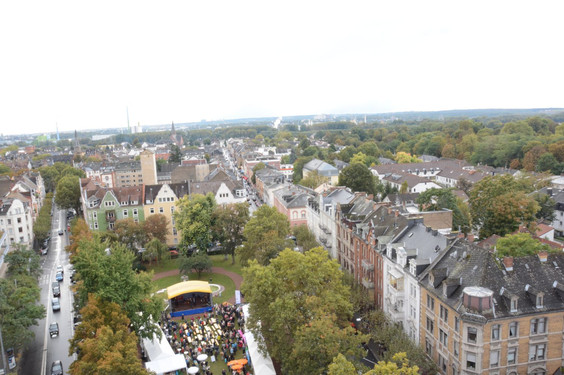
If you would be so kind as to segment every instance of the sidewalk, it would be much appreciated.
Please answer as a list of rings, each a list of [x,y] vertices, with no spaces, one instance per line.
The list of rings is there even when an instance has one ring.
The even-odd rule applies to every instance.
[[[212,273],[221,274],[226,276],[232,279],[235,285],[235,289],[239,291],[242,281],[242,276],[230,271],[225,270],[224,268],[218,267],[212,267]],[[177,275],[179,274],[179,270],[178,269],[172,270],[155,274],[153,277],[153,280],[157,280],[165,277]],[[228,300],[228,302],[235,305],[235,295]],[[243,297],[242,300],[243,302]]]

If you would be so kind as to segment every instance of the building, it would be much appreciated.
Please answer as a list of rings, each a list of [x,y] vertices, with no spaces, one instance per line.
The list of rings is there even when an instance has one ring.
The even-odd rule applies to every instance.
[[[136,222],[140,222],[144,221],[143,199],[143,186],[136,186],[117,188],[107,188],[96,185],[86,179],[81,179],[81,196],[84,218],[91,230],[101,231],[112,230],[117,220],[131,218]]]
[[[115,167],[114,173],[115,179],[114,177],[115,186],[118,188],[133,186],[138,186],[143,185],[143,178],[142,171],[140,163],[136,162],[131,162],[129,163],[121,163]]]
[[[306,212],[307,208],[307,203],[312,194],[310,190],[306,188],[293,185],[289,185],[274,192],[274,206],[278,211],[286,216],[290,222],[290,226],[307,225],[307,216]]]
[[[406,193],[421,193],[432,188],[441,189],[442,187],[434,182],[426,178],[411,174],[407,173],[399,173],[386,174],[380,178],[382,183],[387,184],[401,192],[404,184],[406,188]]]
[[[145,149],[144,151],[140,153],[140,160],[142,180],[144,184],[149,185],[153,185],[157,184],[158,179],[157,178],[157,171],[155,154],[149,150]]]
[[[257,164],[262,163],[276,170],[280,170],[280,158],[268,156],[258,156],[252,158],[244,159],[242,166],[242,169],[245,175],[249,179],[251,179],[253,174],[253,169]]]
[[[335,167],[325,162],[318,159],[314,159],[307,163],[303,167],[303,178],[307,177],[309,173],[315,171],[321,176],[328,178],[332,185],[337,185],[338,183],[339,170]]]
[[[33,243],[33,221],[30,206],[19,199],[15,198],[0,198],[0,232],[6,233],[8,242],[12,244],[17,243],[24,245],[31,246]]]
[[[383,295],[383,310],[393,322],[400,324],[411,339],[415,342],[419,343],[420,319],[420,291],[418,277],[431,263],[439,254],[447,248],[448,242],[447,238],[437,231],[425,226],[422,218],[408,219],[408,225],[390,242],[385,245],[385,249],[382,253],[383,257],[384,282]]]
[[[435,361],[443,374],[554,374],[561,368],[563,359],[564,299],[564,253],[549,254],[542,252],[534,256],[496,258],[494,253],[459,238],[426,269],[420,278],[421,292],[421,317],[420,342],[429,357]]]
[[[267,167],[256,172],[255,176],[256,186],[256,190],[257,194],[261,200],[265,201],[265,187],[275,184],[282,184],[286,181],[286,176],[280,171]]]
[[[176,202],[189,193],[189,184],[187,181],[186,183],[146,185],[144,189],[143,209],[145,218],[155,214],[160,214],[166,217],[168,225],[168,232],[166,240],[167,245],[172,246],[176,246],[180,241],[181,237],[175,226],[175,222],[173,214],[176,208]]]

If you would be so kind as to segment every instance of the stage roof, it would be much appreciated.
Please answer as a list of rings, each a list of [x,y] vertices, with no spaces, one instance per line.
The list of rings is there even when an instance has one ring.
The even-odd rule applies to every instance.
[[[173,285],[167,288],[168,299],[170,299],[184,294],[191,293],[199,292],[204,293],[212,293],[211,289],[208,282],[196,280],[186,281],[179,283]]]

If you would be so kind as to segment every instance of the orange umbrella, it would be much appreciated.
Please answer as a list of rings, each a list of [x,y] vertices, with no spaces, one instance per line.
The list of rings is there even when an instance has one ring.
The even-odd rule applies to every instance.
[[[226,364],[229,366],[230,366],[234,365],[239,364],[239,360],[234,360],[230,361]]]
[[[239,364],[244,365],[246,365],[248,363],[247,359],[243,358],[238,360],[237,360]]]
[[[239,370],[243,368],[243,365],[241,364],[236,364],[231,367],[234,370]]]

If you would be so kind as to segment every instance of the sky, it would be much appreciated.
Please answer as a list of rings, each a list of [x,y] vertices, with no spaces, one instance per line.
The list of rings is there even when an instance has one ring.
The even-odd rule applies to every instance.
[[[149,125],[250,117],[346,113],[371,113],[452,109],[564,107],[564,29],[562,25],[564,1],[353,1],[268,1],[224,0],[202,1],[31,1],[4,1],[0,5],[0,135],[45,132],[80,130],[127,126],[127,110],[130,124]]]

